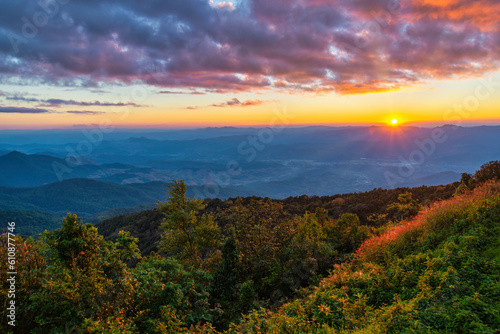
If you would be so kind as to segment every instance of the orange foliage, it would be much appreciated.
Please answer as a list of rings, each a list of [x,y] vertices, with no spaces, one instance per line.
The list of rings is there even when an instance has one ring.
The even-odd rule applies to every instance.
[[[450,216],[464,216],[473,211],[478,203],[490,197],[494,194],[500,194],[500,181],[490,181],[470,192],[463,195],[446,200],[434,203],[429,207],[424,208],[416,217],[409,221],[403,221],[393,228],[378,236],[373,236],[365,241],[356,252],[356,259],[361,260],[372,260],[381,257],[387,248],[402,243],[410,237],[410,234],[417,235],[424,235],[429,225],[438,225],[443,217]]]
[[[382,253],[385,248],[390,244],[393,244],[401,240],[406,235],[414,231],[423,226],[426,222],[426,216],[429,210],[426,208],[419,213],[416,217],[409,221],[403,221],[399,224],[381,235],[372,237],[367,240],[360,246],[356,252],[356,258],[365,260],[370,259]]]

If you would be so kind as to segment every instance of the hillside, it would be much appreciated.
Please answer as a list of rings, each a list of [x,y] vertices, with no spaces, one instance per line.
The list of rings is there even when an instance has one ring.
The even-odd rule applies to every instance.
[[[321,198],[304,196],[282,200],[253,197],[230,199],[199,200],[189,197],[184,181],[169,183],[167,198],[158,208],[108,220],[95,226],[83,223],[76,215],[68,214],[58,229],[44,234],[38,242],[17,240],[18,277],[16,301],[31,308],[18,308],[19,333],[56,333],[72,331],[87,333],[334,333],[497,333],[500,328],[500,180],[500,160],[484,164],[474,175],[463,174],[460,185],[387,190],[377,189],[370,192]],[[7,300],[8,281],[3,279],[0,304]],[[0,247],[0,257],[8,257],[8,247]],[[9,271],[5,261],[0,263],[0,274]],[[0,329],[6,333],[6,317],[1,317]],[[7,244],[8,237],[5,232],[0,238],[0,243]]]
[[[9,222],[16,222],[16,234],[26,237],[30,237],[38,238],[39,234],[44,232],[46,230],[51,231],[60,227],[62,222],[62,217],[43,212],[31,210],[0,209],[0,221]],[[4,228],[1,232],[2,233],[6,232],[7,228],[6,224]]]
[[[413,219],[404,221],[365,241],[357,251],[352,261],[337,265],[330,276],[321,281],[318,287],[304,291],[305,296],[283,306],[275,312],[263,310],[253,312],[245,316],[241,324],[232,326],[228,333],[458,333],[498,333],[500,329],[500,288],[498,284],[500,277],[500,182],[486,184],[463,196],[436,203]]]
[[[307,211],[314,212],[319,208],[327,209],[329,217],[337,219],[344,213],[355,213],[359,218],[361,223],[365,225],[378,226],[399,217],[393,213],[382,219],[370,221],[368,217],[372,215],[385,215],[389,204],[399,201],[397,196],[411,191],[413,199],[424,205],[440,200],[449,198],[455,193],[458,183],[444,186],[440,186],[390,189],[375,189],[371,191],[359,193],[352,193],[330,196],[307,196],[291,197],[281,200],[273,200],[273,202],[282,205],[288,217],[295,215],[304,215]],[[160,226],[165,216],[157,210],[149,210],[130,214],[124,214],[106,219],[96,224],[99,232],[108,240],[115,240],[121,230],[130,231],[131,234],[139,239],[138,244],[144,256],[153,251],[157,251],[157,245],[161,236]],[[225,227],[224,211],[230,209],[234,202],[235,198],[227,200],[209,199],[204,201],[206,208],[203,213],[213,213],[220,227]],[[242,199],[242,205],[248,205],[253,201],[264,200],[258,197],[247,197]]]
[[[34,187],[63,180],[75,178],[87,178],[110,182],[119,183],[147,182],[154,181],[167,181],[170,179],[168,173],[158,171],[149,167],[141,167],[117,163],[103,164],[99,164],[89,159],[80,157],[76,162],[79,164],[74,166],[75,160],[69,160],[69,164],[66,160],[46,154],[33,154],[29,155],[17,151],[13,151],[4,155],[0,155],[0,186],[27,187]]]
[[[152,204],[165,199],[168,183],[160,182],[121,185],[115,183],[86,179],[71,179],[31,188],[19,188],[0,186],[0,209],[36,210],[63,217],[67,212],[72,212],[84,218],[89,218],[99,213],[119,208],[127,208],[147,204]],[[220,197],[225,198],[241,193],[231,188],[221,189]],[[202,192],[204,188],[194,187],[189,187],[190,196]]]

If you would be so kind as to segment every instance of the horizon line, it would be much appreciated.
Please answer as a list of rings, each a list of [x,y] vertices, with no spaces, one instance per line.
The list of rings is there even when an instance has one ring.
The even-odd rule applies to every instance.
[[[184,126],[168,125],[164,124],[162,125],[118,126],[113,126],[113,130],[185,130],[234,128],[234,129],[257,128],[271,127],[269,124],[235,125],[204,125]],[[433,128],[445,126],[470,127],[493,126],[500,126],[500,119],[488,122],[477,121],[457,122],[435,122],[431,121],[419,122],[406,122],[397,125],[397,128],[407,127],[428,128]],[[380,122],[376,123],[364,123],[361,122],[357,123],[302,123],[283,125],[284,128],[294,129],[295,128],[322,127],[338,128],[357,127],[394,127],[389,124]],[[0,128],[0,131],[29,131],[70,130],[75,130],[94,129],[99,128],[99,125],[88,124],[90,125],[62,127],[44,127],[36,128],[32,127],[26,128]]]

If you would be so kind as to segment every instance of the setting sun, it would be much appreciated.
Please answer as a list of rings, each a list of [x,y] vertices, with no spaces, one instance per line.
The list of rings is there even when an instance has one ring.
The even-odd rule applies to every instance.
[[[393,125],[397,125],[398,124],[398,120],[394,118],[394,119],[391,120],[391,124]]]

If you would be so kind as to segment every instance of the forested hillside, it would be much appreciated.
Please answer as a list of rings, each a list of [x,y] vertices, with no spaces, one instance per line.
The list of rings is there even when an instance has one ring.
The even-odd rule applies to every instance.
[[[232,325],[228,333],[461,333],[498,333],[500,329],[500,241],[500,183],[485,184],[470,194],[434,204],[421,212],[418,217],[401,223],[383,233],[373,236],[362,244],[351,261],[335,266],[331,274],[323,280],[304,297],[284,305],[274,312],[262,309],[254,311],[245,316],[241,323]]]
[[[126,185],[81,178],[67,180],[46,184],[42,186],[29,188],[18,188],[7,186],[0,186],[0,209],[35,210],[63,217],[69,212],[73,212],[81,217],[91,219],[96,223],[96,218],[103,215],[107,218],[110,210],[125,210],[149,204],[154,204],[159,200],[165,198],[165,193],[168,183],[164,182],[135,183]],[[233,188],[229,187],[220,191],[221,198],[232,197],[239,193]],[[200,192],[201,186],[188,186],[188,195],[193,197],[196,192]]]
[[[54,230],[62,226],[62,218],[48,213],[38,211],[28,210],[0,209],[0,220],[5,222],[12,221],[16,222],[17,226],[17,234],[26,237],[37,237],[46,230]],[[1,232],[6,232],[8,226],[6,225]]]
[[[428,205],[434,201],[451,198],[460,184],[459,182],[443,186],[424,186],[413,188],[377,189],[367,192],[346,194],[330,196],[309,196],[291,197],[281,200],[274,200],[257,197],[246,197],[239,200],[243,206],[252,206],[257,210],[260,203],[270,202],[280,205],[282,209],[280,214],[284,217],[292,217],[296,215],[303,215],[307,212],[314,212],[318,209],[323,209],[327,211],[330,218],[338,219],[343,213],[353,213],[357,215],[361,224],[376,227],[383,225],[390,221],[399,220],[412,214],[411,210],[401,211],[387,208],[392,204],[398,201],[399,196],[411,192],[411,197],[408,204],[413,205],[415,210],[420,206]],[[121,230],[129,231],[134,236],[139,239],[138,244],[144,256],[148,255],[152,250],[157,251],[157,245],[162,233],[160,226],[165,216],[158,210],[148,210],[141,212],[118,216],[104,220],[96,225],[100,234],[108,240],[115,240]],[[227,223],[227,215],[238,199],[233,198],[225,201],[218,199],[208,199],[204,201],[205,207],[200,213],[209,213],[213,215],[219,226],[224,227]]]
[[[92,224],[84,224],[76,215],[68,214],[59,230],[43,233],[40,241],[17,239],[16,324],[14,331],[7,325],[6,308],[1,311],[0,330],[5,333],[360,333],[497,333],[500,329],[500,239],[500,161],[485,164],[475,175],[464,174],[451,197],[445,189],[422,189],[422,193],[436,194],[436,202],[428,202],[403,189],[385,193],[375,189],[377,206],[367,201],[366,224],[353,212],[318,207],[300,214],[288,212],[285,201],[251,198],[207,203],[187,196],[184,181],[170,183],[168,199],[159,205],[157,210],[127,217],[129,227],[142,218],[142,233],[154,232],[152,222],[163,215],[158,251],[146,254],[138,245],[138,238],[126,231],[119,232],[114,240],[106,240]],[[1,295],[0,303],[6,306],[8,287],[6,262],[0,262]],[[357,208],[359,200],[371,198],[366,194],[352,194],[330,199]],[[2,234],[1,257],[7,258],[7,234]],[[150,235],[150,247],[155,239]]]

